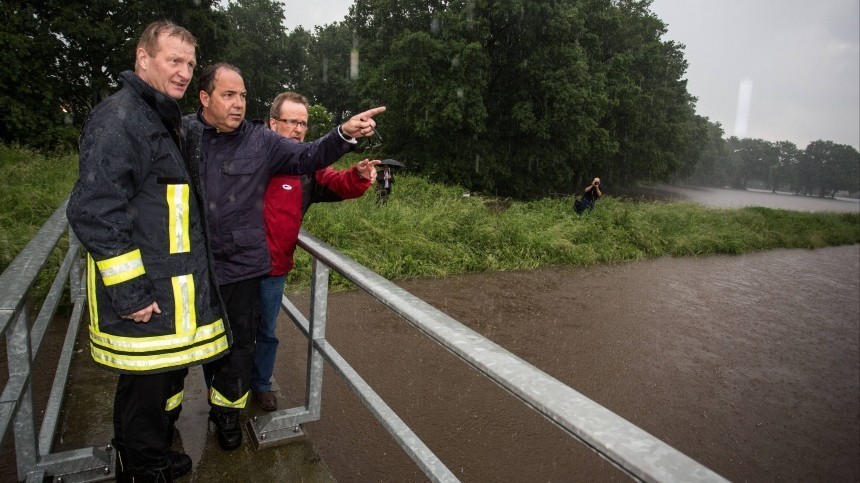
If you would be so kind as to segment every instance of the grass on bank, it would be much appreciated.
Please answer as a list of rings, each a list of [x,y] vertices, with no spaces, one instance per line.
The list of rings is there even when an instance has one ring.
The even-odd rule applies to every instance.
[[[571,198],[521,202],[476,195],[468,196],[464,189],[436,184],[424,178],[396,172],[392,195],[387,205],[377,206],[373,187],[362,198],[345,202],[319,204],[311,208],[303,226],[314,235],[387,278],[399,279],[448,276],[466,272],[524,270],[547,266],[626,262],[664,256],[695,256],[715,254],[736,254],[778,248],[809,248],[860,243],[860,213],[813,213],[763,208],[715,209],[688,202],[651,202],[629,201],[607,196],[599,201],[595,210],[580,217],[573,212]],[[22,149],[0,146],[0,182],[3,188],[0,198],[0,270],[4,269],[68,194],[77,174],[76,156],[46,157]],[[299,249],[289,287],[294,289],[306,286],[310,279],[310,256]],[[353,164],[360,158],[353,153],[337,164],[343,167]],[[334,274],[334,288],[346,288],[350,283]]]
[[[444,277],[465,272],[527,270],[545,266],[579,266],[640,260],[665,256],[695,256],[715,254],[736,254],[776,248],[809,248],[860,243],[860,213],[813,213],[755,207],[736,209],[709,208],[692,202],[645,202],[624,200],[607,196],[599,201],[595,210],[582,216],[573,213],[571,197],[524,202],[470,195],[461,188],[435,184],[423,178],[396,173],[392,193],[387,205],[378,206],[372,189],[358,200],[316,205],[308,212],[304,225],[308,231],[389,279]],[[310,257],[299,249],[290,287],[303,287],[310,279]],[[350,285],[335,275],[335,287]]]
[[[68,195],[77,175],[77,156],[71,153],[60,156],[46,156],[29,150],[0,143],[0,274],[4,270],[34,236],[46,221],[58,208]],[[52,253],[46,270],[43,270],[36,282],[34,298],[40,300],[47,292],[68,246],[66,235]]]

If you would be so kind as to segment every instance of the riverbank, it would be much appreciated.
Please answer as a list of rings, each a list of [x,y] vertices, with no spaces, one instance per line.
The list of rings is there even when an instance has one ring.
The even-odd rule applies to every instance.
[[[651,259],[663,256],[698,256],[712,254],[735,254],[780,248],[812,248],[860,243],[860,209],[849,212],[811,212],[752,206],[740,208],[714,208],[688,201],[665,202],[637,200],[613,195],[612,190],[598,202],[595,210],[578,217],[572,210],[572,198],[555,198],[526,202],[475,195],[460,188],[433,183],[424,178],[398,174],[394,190],[386,204],[377,205],[373,189],[357,200],[312,206],[303,225],[310,232],[388,279],[441,278],[463,273],[533,269],[549,266],[583,266]],[[3,215],[0,220],[0,269],[2,271],[68,194],[76,176],[77,169],[75,156],[51,158],[0,145],[0,183],[7,187],[0,194]],[[291,283],[309,280],[310,259],[299,252]],[[348,283],[335,275],[333,283],[335,289],[349,288]],[[345,166],[356,162],[358,155],[349,155],[338,165]]]

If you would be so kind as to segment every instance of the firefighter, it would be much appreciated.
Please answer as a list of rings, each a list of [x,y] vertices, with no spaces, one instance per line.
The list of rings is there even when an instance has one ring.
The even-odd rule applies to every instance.
[[[87,251],[87,287],[89,303],[91,353],[96,363],[119,373],[114,403],[114,445],[118,452],[116,481],[169,481],[192,470],[189,456],[171,451],[174,424],[181,410],[184,382],[188,367],[215,360],[227,353],[231,335],[217,292],[198,198],[180,144],[181,114],[178,102],[190,83],[196,60],[196,40],[189,31],[168,21],[156,21],[145,28],[136,48],[134,73],[127,71],[120,75],[123,87],[92,109],[80,137],[79,175],[66,209],[72,229]]]

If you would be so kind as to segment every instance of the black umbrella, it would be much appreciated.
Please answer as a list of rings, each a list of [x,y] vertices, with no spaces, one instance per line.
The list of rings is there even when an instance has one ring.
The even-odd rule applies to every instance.
[[[388,166],[400,168],[405,168],[405,164],[396,160],[392,159],[386,159],[381,161],[381,163],[377,166]]]

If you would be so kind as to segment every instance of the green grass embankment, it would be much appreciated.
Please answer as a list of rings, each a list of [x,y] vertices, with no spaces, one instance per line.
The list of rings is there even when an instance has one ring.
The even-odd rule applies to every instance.
[[[533,269],[544,266],[579,266],[640,260],[665,256],[699,256],[715,254],[737,254],[779,248],[811,248],[860,243],[860,216],[856,213],[813,213],[755,207],[736,209],[709,208],[692,202],[633,202],[608,196],[601,199],[593,212],[578,217],[572,210],[572,198],[522,202],[467,195],[463,189],[431,183],[425,179],[395,174],[395,182],[389,203],[377,207],[372,191],[356,201],[315,205],[308,214],[303,225],[308,231],[389,279],[443,277],[466,272]],[[302,286],[310,279],[310,258],[299,249],[291,287]],[[335,276],[336,287],[349,284]]]
[[[763,208],[715,209],[688,202],[659,203],[626,201],[608,196],[600,200],[595,210],[581,217],[572,212],[570,198],[522,202],[467,195],[463,189],[435,184],[425,179],[397,174],[389,203],[378,207],[373,189],[355,201],[314,205],[304,223],[311,233],[389,279],[443,277],[468,272],[533,269],[548,266],[625,262],[665,256],[698,256],[714,254],[736,254],[778,248],[809,248],[860,243],[860,216],[856,213],[813,213]],[[4,269],[67,195],[77,175],[76,156],[46,157],[24,150],[0,145],[0,182],[3,188],[0,198],[0,269]],[[310,258],[299,249],[290,287],[306,286],[310,276]],[[337,165],[346,167],[360,158],[352,154]],[[335,288],[343,288],[349,283],[334,275]]]

